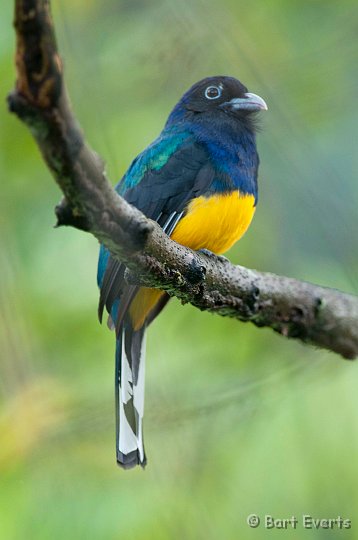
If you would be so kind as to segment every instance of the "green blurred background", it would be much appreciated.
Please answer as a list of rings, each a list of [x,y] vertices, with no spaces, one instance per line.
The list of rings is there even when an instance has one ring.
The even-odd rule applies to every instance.
[[[337,538],[337,532],[327,530],[286,532],[249,528],[246,523],[248,513],[269,514],[279,518],[307,515],[352,518],[352,529],[338,533],[347,538],[358,538],[358,395],[357,390],[358,366],[327,352],[315,350],[253,327],[198,311],[173,300],[149,332],[145,426],[148,468],[126,472],[116,468],[114,456],[113,334],[97,323],[96,240],[90,236],[72,229],[55,230],[53,208],[61,196],[44,165],[28,131],[6,109],[4,99],[14,82],[12,8],[10,0],[1,5],[0,34],[1,108],[0,113],[1,212],[0,347],[1,362],[0,457],[0,540],[47,539],[160,539],[313,538]],[[358,195],[357,178],[358,15],[356,1],[335,1],[151,0],[59,0],[52,3],[73,106],[90,143],[104,158],[113,183],[122,175],[133,157],[158,134],[172,106],[191,83],[207,75],[226,74],[236,76],[268,102],[269,112],[263,116],[259,145],[261,159],[259,208],[248,234],[229,254],[231,261],[358,293],[357,266]]]

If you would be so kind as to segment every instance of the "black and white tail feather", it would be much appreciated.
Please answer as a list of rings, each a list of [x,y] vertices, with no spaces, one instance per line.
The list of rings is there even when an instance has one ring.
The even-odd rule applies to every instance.
[[[122,327],[121,334],[116,341],[115,395],[116,409],[116,455],[118,464],[127,469],[138,465],[145,466],[146,462],[143,439],[144,392],[145,372],[145,341],[146,329],[144,325],[139,331],[134,332],[129,324]]]
[[[125,267],[113,258],[109,257],[102,284],[98,312],[100,321],[102,321],[104,307],[109,312],[108,323],[109,328],[116,331],[115,392],[116,420],[116,456],[118,465],[125,469],[129,469],[138,465],[145,467],[147,461],[144,448],[143,435],[145,376],[146,331],[147,327],[161,311],[169,300],[169,296],[164,294],[147,318],[143,326],[139,330],[134,330],[128,311],[130,305],[140,287],[126,285],[124,277]],[[169,216],[162,213],[156,218],[159,223],[164,220],[163,230],[170,235],[184,212],[173,212]]]

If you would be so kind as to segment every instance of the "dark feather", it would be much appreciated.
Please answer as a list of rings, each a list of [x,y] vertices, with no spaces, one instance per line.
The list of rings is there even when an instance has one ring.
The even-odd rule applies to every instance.
[[[124,274],[124,266],[118,261],[109,256],[109,257],[102,284],[100,291],[100,294],[98,310],[98,317],[100,322],[102,322],[104,307],[106,306],[109,313],[114,301],[119,295],[122,274]]]
[[[164,293],[159,300],[148,316],[146,322],[146,326],[150,326],[149,325],[159,314],[164,308],[170,299],[170,296],[166,293]]]
[[[120,302],[118,312],[117,319],[114,321],[115,325],[116,334],[118,337],[121,331],[125,316],[130,305],[132,301],[140,287],[131,285],[125,288],[120,298]]]
[[[139,330],[135,331],[132,327],[129,321],[125,327],[124,336],[124,340],[126,355],[130,366],[132,371],[133,383],[136,386],[138,379],[138,375],[141,353],[141,347],[146,325],[143,325]]]

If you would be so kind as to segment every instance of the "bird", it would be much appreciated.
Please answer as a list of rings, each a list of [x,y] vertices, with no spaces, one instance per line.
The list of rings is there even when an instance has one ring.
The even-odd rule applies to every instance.
[[[134,159],[116,188],[118,194],[152,220],[156,221],[165,233],[177,243],[213,256],[225,253],[247,230],[255,213],[258,197],[257,181],[259,160],[256,143],[257,113],[267,109],[266,102],[259,96],[250,92],[238,79],[228,76],[214,76],[205,78],[194,84],[181,98],[171,111],[160,135]],[[143,438],[145,357],[146,330],[167,304],[170,296],[164,291],[127,284],[125,277],[126,268],[102,243],[99,254],[97,280],[100,291],[98,314],[101,323],[105,308],[108,313],[108,326],[116,333],[115,372],[116,443],[116,463],[126,470],[140,465],[144,468],[147,462]]]

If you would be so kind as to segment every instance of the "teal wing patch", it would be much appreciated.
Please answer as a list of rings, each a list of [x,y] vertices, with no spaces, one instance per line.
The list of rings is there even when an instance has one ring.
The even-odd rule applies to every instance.
[[[122,180],[117,184],[116,189],[119,194],[123,196],[127,190],[133,188],[139,184],[148,171],[158,171],[167,163],[170,158],[183,144],[188,142],[192,137],[191,133],[174,131],[160,135],[154,142],[135,158]]]

